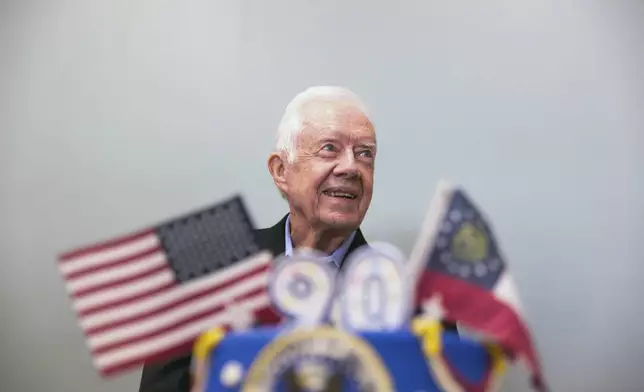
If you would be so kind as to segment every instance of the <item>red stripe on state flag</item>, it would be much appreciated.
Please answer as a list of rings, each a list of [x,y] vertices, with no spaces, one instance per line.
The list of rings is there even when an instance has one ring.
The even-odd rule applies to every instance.
[[[461,324],[491,338],[513,354],[523,356],[532,372],[541,380],[540,365],[532,345],[529,331],[512,304],[507,303],[508,298],[501,299],[492,292],[475,285],[440,273],[424,270],[419,280],[417,295],[418,302],[429,299],[434,295],[440,295],[445,314],[443,319]]]

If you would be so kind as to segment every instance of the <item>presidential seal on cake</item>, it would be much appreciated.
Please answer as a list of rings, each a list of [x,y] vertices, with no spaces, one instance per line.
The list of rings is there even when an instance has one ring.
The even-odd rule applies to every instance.
[[[284,317],[284,323],[278,326],[262,327],[226,331],[216,328],[202,334],[195,344],[193,359],[193,392],[239,391],[246,392],[293,391],[327,392],[334,391],[426,391],[495,391],[499,387],[504,360],[498,349],[471,339],[458,336],[456,332],[442,330],[439,320],[430,316],[411,318],[414,293],[401,254],[389,245],[375,244],[355,253],[340,276],[312,254],[299,253],[287,259],[278,260],[271,273],[269,292],[273,305]]]

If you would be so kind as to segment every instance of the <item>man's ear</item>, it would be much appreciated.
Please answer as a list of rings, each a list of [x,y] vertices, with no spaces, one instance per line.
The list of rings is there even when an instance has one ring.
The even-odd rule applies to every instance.
[[[273,179],[275,184],[283,195],[286,194],[288,186],[287,185],[285,172],[286,170],[284,158],[283,156],[277,153],[274,153],[269,156],[268,161],[268,168],[271,175]]]

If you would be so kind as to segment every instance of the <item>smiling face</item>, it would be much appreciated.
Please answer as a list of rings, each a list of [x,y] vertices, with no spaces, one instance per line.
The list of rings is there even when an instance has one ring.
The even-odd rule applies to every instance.
[[[304,111],[306,120],[303,129],[297,137],[293,163],[282,159],[284,165],[282,170],[273,171],[276,184],[288,199],[293,214],[301,215],[314,228],[348,230],[354,230],[360,225],[371,202],[373,188],[374,168],[376,152],[376,140],[373,126],[365,114],[351,106],[345,108],[337,103],[316,102],[314,107]]]

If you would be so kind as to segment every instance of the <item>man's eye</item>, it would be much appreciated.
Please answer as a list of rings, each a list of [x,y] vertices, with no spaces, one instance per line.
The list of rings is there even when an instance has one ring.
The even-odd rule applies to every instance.
[[[335,146],[331,144],[325,144],[322,148],[323,150],[328,151],[335,151]]]
[[[373,155],[372,151],[368,150],[364,150],[359,152],[359,155],[366,157],[371,158]]]

